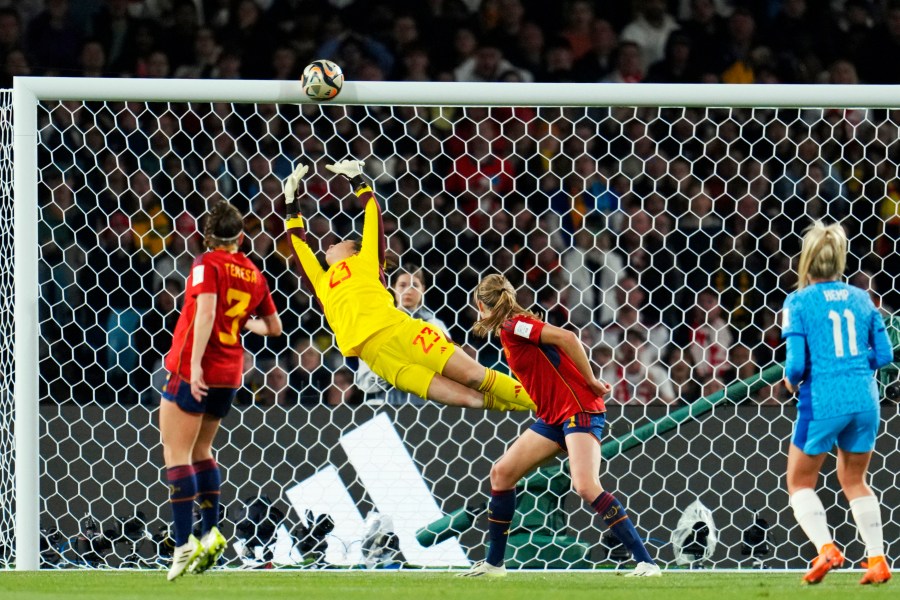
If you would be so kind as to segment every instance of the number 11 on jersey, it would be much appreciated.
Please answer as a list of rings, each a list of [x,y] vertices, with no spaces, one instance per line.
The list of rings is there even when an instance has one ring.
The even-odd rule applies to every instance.
[[[835,355],[837,358],[844,357],[845,353],[843,337],[843,326],[841,314],[833,310],[829,310],[828,316],[832,323],[832,328],[834,341]],[[847,332],[849,352],[851,356],[855,356],[859,354],[856,332],[855,316],[849,308],[843,311],[843,318],[847,323]]]

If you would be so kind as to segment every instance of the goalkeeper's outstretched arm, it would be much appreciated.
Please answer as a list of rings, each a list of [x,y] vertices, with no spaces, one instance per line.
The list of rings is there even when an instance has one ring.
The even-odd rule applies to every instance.
[[[372,188],[362,176],[363,161],[351,160],[346,160],[332,165],[326,165],[326,169],[336,174],[344,175],[348,180],[355,194],[364,208],[364,222],[362,240],[359,255],[365,259],[376,260],[382,271],[385,266],[385,258],[386,240],[384,235],[383,222],[380,204],[379,204]],[[386,284],[382,273],[382,283]]]
[[[284,186],[285,208],[285,228],[291,242],[292,247],[300,265],[300,272],[301,280],[308,292],[315,296],[316,283],[320,277],[324,276],[325,272],[306,240],[306,230],[304,217],[300,213],[299,203],[300,189],[300,183],[308,170],[308,166],[300,164],[285,181]]]

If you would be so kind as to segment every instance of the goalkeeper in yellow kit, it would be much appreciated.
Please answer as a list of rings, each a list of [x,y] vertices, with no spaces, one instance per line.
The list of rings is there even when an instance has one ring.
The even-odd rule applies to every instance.
[[[286,206],[286,230],[300,265],[305,286],[315,294],[334,333],[338,348],[345,357],[358,356],[378,375],[398,389],[451,406],[500,410],[533,410],[535,405],[519,382],[509,376],[483,366],[455,347],[438,328],[395,307],[393,296],[385,287],[384,266],[385,237],[383,233],[381,209],[372,189],[362,178],[362,161],[347,160],[325,167],[330,171],[348,178],[365,211],[362,239],[342,241],[329,247],[324,254],[328,268],[324,270],[306,241],[305,220],[299,213],[298,195],[301,181],[309,167],[300,164],[283,184]]]

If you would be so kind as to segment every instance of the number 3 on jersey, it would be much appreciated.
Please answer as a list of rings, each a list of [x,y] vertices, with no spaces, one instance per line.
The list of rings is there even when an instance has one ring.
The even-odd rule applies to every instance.
[[[226,300],[230,307],[225,311],[224,316],[232,318],[229,332],[219,332],[219,340],[222,344],[229,345],[237,344],[241,318],[245,316],[252,297],[249,293],[235,289],[229,288],[227,291]]]

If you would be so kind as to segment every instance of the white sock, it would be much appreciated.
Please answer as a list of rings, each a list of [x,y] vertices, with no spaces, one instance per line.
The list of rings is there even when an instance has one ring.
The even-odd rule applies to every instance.
[[[882,524],[879,502],[875,495],[860,497],[850,501],[850,508],[860,536],[866,547],[867,557],[884,556],[884,548]]]
[[[828,526],[824,507],[814,490],[810,488],[803,488],[790,496],[790,504],[793,510],[795,518],[804,532],[819,552],[824,545],[833,542],[833,538]]]

